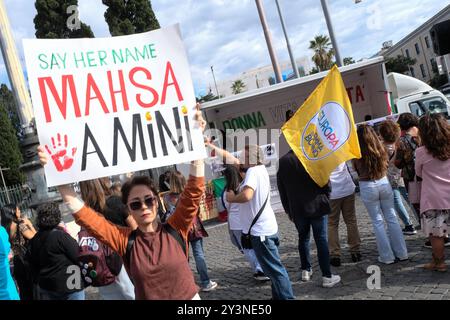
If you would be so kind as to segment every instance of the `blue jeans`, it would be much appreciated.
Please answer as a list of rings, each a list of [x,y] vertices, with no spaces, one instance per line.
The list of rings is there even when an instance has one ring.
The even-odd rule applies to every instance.
[[[201,287],[206,287],[209,283],[210,281],[207,270],[207,266],[205,260],[203,246],[203,242],[202,238],[200,238],[193,241],[190,241],[190,247],[191,245],[193,255],[195,260],[196,266],[197,271],[200,277],[200,282]]]
[[[50,291],[44,290],[46,289],[39,288],[40,300],[85,300],[85,291],[83,290],[71,293],[61,293]]]
[[[404,205],[402,199],[402,195],[405,199],[406,191],[407,190],[403,187],[393,187],[394,204],[395,210],[405,226],[409,226],[412,225],[409,215]]]
[[[401,228],[394,210],[394,198],[391,186],[387,178],[385,177],[379,180],[365,181],[360,181],[360,192],[361,198],[371,218],[375,234],[379,256],[379,261],[383,263],[390,263],[394,262],[395,258],[404,259],[408,258],[406,245]],[[385,221],[387,226],[387,233],[384,225]]]
[[[256,257],[255,253],[253,249],[243,249],[241,244],[241,240],[242,230],[230,230],[229,228],[230,237],[232,244],[238,248],[240,252],[244,254],[252,269],[254,273],[261,272],[263,272],[261,267]]]
[[[310,231],[312,226],[314,240],[316,244],[320,268],[322,272],[323,277],[331,277],[330,259],[327,236],[327,217],[326,215],[319,218],[312,219],[299,216],[294,216],[294,220],[299,236],[298,246],[301,263],[301,269],[304,270],[311,271],[310,244]]]
[[[295,299],[291,283],[287,272],[281,261],[278,250],[279,243],[279,239],[277,234],[270,236],[266,236],[263,242],[260,236],[251,236],[251,242],[257,258],[266,276],[267,276],[271,279],[272,297],[275,300],[284,300]]]

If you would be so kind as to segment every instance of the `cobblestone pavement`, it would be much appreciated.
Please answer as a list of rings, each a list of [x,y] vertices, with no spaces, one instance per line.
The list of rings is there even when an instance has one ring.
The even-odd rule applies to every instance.
[[[361,250],[363,258],[360,263],[352,263],[346,242],[346,234],[345,225],[341,218],[340,233],[342,252],[341,261],[343,266],[336,268],[332,267],[333,273],[341,275],[342,283],[333,288],[327,289],[321,287],[321,274],[319,269],[314,241],[311,241],[311,253],[314,274],[310,282],[301,282],[300,277],[300,261],[297,247],[298,235],[294,225],[282,210],[279,202],[273,201],[272,205],[277,212],[276,216],[279,226],[280,245],[279,249],[282,261],[288,271],[296,297],[301,300],[310,299],[343,299],[350,300],[373,299],[381,300],[410,299],[450,300],[450,273],[439,273],[424,270],[420,267],[431,259],[431,250],[424,247],[425,238],[419,231],[417,235],[405,237],[409,254],[410,260],[390,265],[383,265],[376,260],[378,256],[375,239],[367,212],[357,196],[357,210],[358,224],[362,241]],[[217,281],[219,285],[217,289],[211,292],[200,292],[202,299],[227,300],[244,300],[249,299],[266,300],[271,298],[270,282],[261,283],[253,279],[251,271],[243,255],[231,244],[226,223],[207,227],[210,237],[204,239],[204,249],[210,277],[213,281]],[[378,265],[381,270],[381,289],[368,290],[367,285],[367,280],[370,275],[366,272],[369,265]],[[90,288],[86,290],[88,299],[99,299],[95,289]],[[194,260],[191,256],[191,266],[198,281],[198,276],[195,271]],[[450,255],[450,248],[447,248],[447,255]]]

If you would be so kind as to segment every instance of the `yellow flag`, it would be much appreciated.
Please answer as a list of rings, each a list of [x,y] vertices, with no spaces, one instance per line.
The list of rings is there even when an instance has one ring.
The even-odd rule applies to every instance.
[[[283,125],[282,131],[288,143],[313,180],[321,187],[326,185],[333,170],[341,163],[354,158],[360,158],[361,156],[351,105],[339,70],[335,65],[290,120]]]

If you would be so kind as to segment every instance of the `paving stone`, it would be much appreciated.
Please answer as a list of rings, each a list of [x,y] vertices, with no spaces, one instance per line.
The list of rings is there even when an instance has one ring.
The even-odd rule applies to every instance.
[[[410,257],[409,261],[386,266],[378,262],[378,252],[371,222],[366,210],[357,196],[356,206],[360,236],[362,241],[361,245],[362,261],[358,263],[352,263],[348,249],[345,224],[341,221],[339,230],[341,245],[341,254],[342,266],[338,268],[332,268],[333,273],[341,275],[343,284],[339,284],[336,288],[326,289],[321,287],[321,274],[318,262],[316,248],[313,240],[311,240],[311,257],[314,274],[311,282],[306,283],[299,281],[301,276],[299,255],[297,246],[298,234],[293,223],[289,220],[283,211],[276,214],[279,230],[280,243],[279,250],[283,262],[293,283],[294,292],[298,300],[315,300],[319,299],[352,300],[368,299],[373,300],[412,299],[450,300],[450,290],[449,275],[430,272],[422,269],[421,265],[430,261],[431,257],[431,251],[423,247],[425,237],[419,233],[413,236],[405,237]],[[230,242],[227,224],[215,224],[207,223],[206,227],[210,236],[204,239],[204,250],[210,278],[219,284],[218,289],[208,293],[200,292],[201,298],[207,300],[246,300],[251,299],[266,300],[271,298],[271,289],[270,282],[261,283],[253,279],[252,272],[245,258]],[[381,273],[381,289],[369,290],[367,286],[367,280],[371,275],[366,273],[369,265],[376,265],[380,267]],[[101,299],[97,289],[89,287],[86,291],[86,298],[91,300]],[[281,208],[278,197],[273,197],[271,201],[274,208]],[[190,265],[197,281],[199,281],[192,255]],[[276,181],[272,181],[272,185],[276,185]]]
[[[446,289],[436,288],[437,289],[433,289],[431,292],[431,294],[445,294],[450,290]]]

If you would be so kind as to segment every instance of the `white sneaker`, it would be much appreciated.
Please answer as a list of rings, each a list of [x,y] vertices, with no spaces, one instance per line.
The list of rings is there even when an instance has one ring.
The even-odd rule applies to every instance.
[[[218,284],[216,282],[212,281],[210,281],[208,285],[205,287],[201,288],[202,291],[207,292],[211,291],[217,288]]]
[[[328,288],[330,288],[334,286],[340,282],[341,281],[341,277],[338,275],[333,275],[329,278],[325,277],[323,277],[323,287]]]
[[[306,281],[304,282],[310,281],[311,276],[312,278],[313,272],[313,271],[302,270],[302,281]]]

